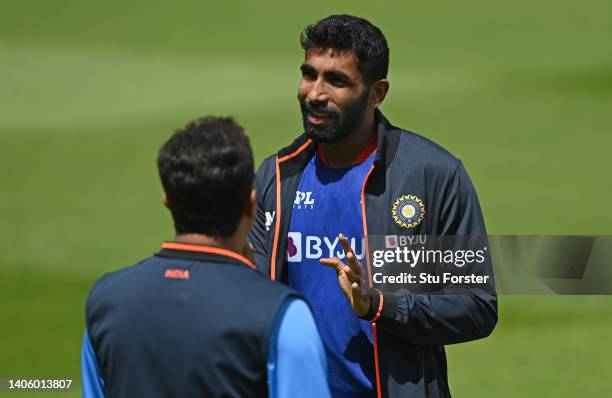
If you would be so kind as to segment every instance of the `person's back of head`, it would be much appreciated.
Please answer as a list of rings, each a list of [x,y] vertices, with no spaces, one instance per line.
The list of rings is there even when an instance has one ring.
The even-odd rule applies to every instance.
[[[194,234],[225,238],[229,237],[235,233],[244,214],[250,212],[251,205],[250,200],[254,177],[254,164],[252,151],[249,141],[242,128],[230,118],[213,117],[209,116],[192,122],[176,132],[160,149],[157,163],[161,180],[165,193],[165,201],[172,214],[177,235]]]

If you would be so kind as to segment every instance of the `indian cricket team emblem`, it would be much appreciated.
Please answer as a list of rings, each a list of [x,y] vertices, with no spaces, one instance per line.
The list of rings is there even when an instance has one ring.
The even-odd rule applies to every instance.
[[[425,206],[422,200],[415,195],[402,195],[393,204],[391,212],[393,220],[400,226],[406,228],[410,228],[415,227],[421,223],[425,214]]]

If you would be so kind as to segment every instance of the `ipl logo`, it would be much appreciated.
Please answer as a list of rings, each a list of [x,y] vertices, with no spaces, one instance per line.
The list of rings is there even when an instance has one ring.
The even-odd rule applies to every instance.
[[[306,192],[296,191],[296,194],[294,202],[294,209],[314,209],[315,200],[311,192]]]

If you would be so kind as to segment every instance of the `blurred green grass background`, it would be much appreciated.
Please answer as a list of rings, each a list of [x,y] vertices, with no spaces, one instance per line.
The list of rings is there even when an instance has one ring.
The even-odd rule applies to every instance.
[[[440,143],[464,161],[477,188],[490,233],[612,234],[612,150],[612,54],[610,50],[612,2],[602,0],[493,2],[477,0],[459,2],[361,1],[292,3],[280,1],[256,2],[150,1],[3,0],[0,21],[0,376],[60,376],[78,379],[84,301],[89,287],[101,274],[133,263],[155,252],[162,240],[172,238],[172,223],[160,203],[161,191],[155,168],[156,151],[173,130],[199,115],[233,115],[251,136],[258,163],[301,132],[296,96],[302,52],[297,41],[300,30],[307,24],[332,13],[347,12],[366,17],[382,29],[391,45],[390,93],[381,109],[394,124],[418,132]],[[491,338],[448,348],[450,387],[456,397],[611,397],[612,301],[609,297],[504,297],[500,298],[500,323]]]

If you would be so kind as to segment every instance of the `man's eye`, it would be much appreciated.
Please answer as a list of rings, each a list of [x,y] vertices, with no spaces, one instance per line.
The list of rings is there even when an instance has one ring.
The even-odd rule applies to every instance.
[[[329,80],[330,84],[331,84],[337,87],[343,87],[347,86],[347,82],[342,79],[338,78],[333,78]]]
[[[314,80],[316,80],[316,75],[314,73],[310,72],[302,72],[302,75],[303,79],[311,81]]]

